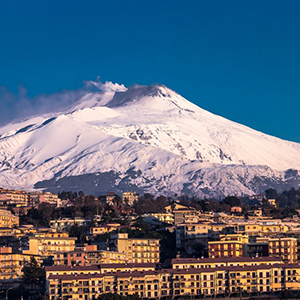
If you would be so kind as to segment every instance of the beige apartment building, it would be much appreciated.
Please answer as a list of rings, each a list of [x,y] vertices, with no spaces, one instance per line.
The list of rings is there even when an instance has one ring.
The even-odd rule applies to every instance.
[[[282,257],[284,261],[292,263],[297,261],[298,257],[297,240],[296,238],[291,237],[287,237],[285,238],[274,238],[268,239],[269,256],[272,257]]]
[[[129,271],[122,272],[115,270],[111,272],[101,273],[86,272],[82,269],[78,272],[71,273],[62,270],[54,273],[54,269],[46,269],[47,275],[49,299],[53,300],[58,298],[63,299],[95,299],[99,295],[107,293],[115,293],[126,297],[127,296],[137,294],[139,297],[149,299],[174,299],[177,297],[182,297],[199,299],[204,297],[215,298],[234,294],[239,297],[240,292],[256,293],[273,293],[278,291],[291,290],[299,291],[300,270],[300,266],[295,264],[269,264],[271,265],[259,264],[261,265],[241,266],[226,266],[214,268],[164,269],[157,270]]]
[[[137,202],[139,198],[139,195],[135,192],[124,192],[123,191],[122,196],[123,203],[125,203],[131,206],[132,204],[133,206],[134,202]]]
[[[126,254],[126,258],[129,263],[158,263],[160,259],[160,248],[159,239],[148,239],[128,238],[128,233],[119,233],[116,240],[117,246],[117,251]]]
[[[29,238],[29,250],[24,250],[24,254],[40,255],[46,257],[51,256],[58,252],[67,252],[74,251],[75,247],[75,242],[77,238],[73,237],[69,237],[69,233],[39,233]]]
[[[0,204],[3,205],[13,205],[19,207],[23,206],[27,206],[29,202],[29,196],[25,191],[19,190],[8,190],[0,189]]]
[[[25,262],[30,261],[32,255],[25,254],[19,253],[13,253],[13,251],[11,247],[0,247],[0,281],[14,281],[19,279],[23,276],[23,272],[22,270],[24,266]],[[38,256],[33,256],[36,258],[37,262],[40,262],[40,257]]]
[[[78,266],[88,266],[104,264],[124,264],[127,262],[125,253],[121,253],[114,251],[102,250],[98,250],[97,245],[86,245],[83,247],[77,247],[74,251],[64,252],[59,252],[54,254],[54,265]]]
[[[11,213],[11,211],[7,210],[0,209],[0,227],[7,227],[11,228],[15,226],[19,226],[19,217]]]
[[[49,192],[34,192],[30,193],[30,198],[31,202],[33,205],[37,205],[41,203],[48,203],[52,205],[59,206],[60,206],[61,202],[61,199],[57,197],[59,196],[57,194],[53,194]]]

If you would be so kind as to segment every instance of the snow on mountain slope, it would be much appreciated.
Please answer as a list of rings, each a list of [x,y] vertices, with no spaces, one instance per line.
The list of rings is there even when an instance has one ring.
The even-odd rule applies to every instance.
[[[154,85],[150,86],[134,86],[128,89],[122,85],[107,83],[100,85],[100,89],[86,94],[72,106],[61,112],[30,118],[21,122],[8,124],[0,128],[0,185],[8,187],[32,189],[38,181],[38,187],[49,187],[53,189],[70,188],[81,178],[81,185],[87,184],[82,177],[93,173],[94,191],[112,190],[129,187],[157,193],[186,193],[200,195],[250,194],[273,185],[287,186],[298,185],[298,171],[291,176],[288,169],[300,169],[300,145],[267,135],[208,112],[193,104],[165,86]],[[103,186],[103,175],[113,171],[113,178]],[[65,178],[73,178],[67,184]]]

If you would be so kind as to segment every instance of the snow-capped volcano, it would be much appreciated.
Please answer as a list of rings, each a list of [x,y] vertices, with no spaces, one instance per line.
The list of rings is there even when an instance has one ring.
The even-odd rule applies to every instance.
[[[186,193],[201,196],[236,194],[253,194],[269,187],[288,187],[298,185],[300,165],[300,144],[286,141],[267,135],[208,112],[195,105],[163,85],[141,86],[137,85],[127,89],[124,85],[94,82],[95,91],[87,93],[73,105],[60,112],[33,117],[21,122],[8,124],[0,128],[0,186],[30,189],[34,187],[55,190],[71,189],[98,192],[134,189],[163,194]]]

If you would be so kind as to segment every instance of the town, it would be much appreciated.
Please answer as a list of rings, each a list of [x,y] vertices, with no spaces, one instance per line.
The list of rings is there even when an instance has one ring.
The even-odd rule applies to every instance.
[[[246,297],[264,295],[293,298],[300,296],[300,224],[299,211],[291,207],[279,208],[292,196],[299,197],[300,191],[293,189],[285,193],[284,197],[271,188],[262,194],[252,196],[241,199],[234,196],[227,197],[220,201],[188,199],[186,196],[175,199],[162,196],[156,198],[150,194],[139,195],[135,192],[123,192],[121,197],[112,192],[97,197],[79,192],[62,192],[58,194],[0,189],[0,283],[0,296],[9,299],[100,299],[106,295],[136,299],[143,298],[161,299],[219,297]]]

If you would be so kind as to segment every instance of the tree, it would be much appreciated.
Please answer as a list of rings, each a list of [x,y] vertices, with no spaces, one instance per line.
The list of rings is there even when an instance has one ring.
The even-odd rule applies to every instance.
[[[201,243],[195,243],[193,246],[194,251],[198,254],[199,257],[203,257],[206,256],[205,253],[205,245],[204,245]]]
[[[26,215],[24,215],[20,216],[20,223],[23,224],[32,224],[35,226],[49,226],[49,223],[52,217],[52,215],[54,211],[54,206],[48,203],[41,203],[38,208],[39,209],[32,208],[28,211]]]
[[[164,212],[164,207],[167,206],[168,202],[167,203],[167,198],[163,196],[159,196],[155,199],[153,195],[147,193],[142,196],[139,199],[133,206],[134,209],[137,214],[140,215],[145,213]]]
[[[23,274],[24,272],[23,278],[25,282],[29,282],[33,284],[35,283],[36,284],[43,282],[45,279],[45,270],[44,268],[39,266],[35,258],[32,256],[30,259],[30,261],[25,263],[25,265],[23,269]]]
[[[78,224],[75,224],[71,226],[69,230],[69,236],[72,237],[76,237],[77,239],[77,243],[85,243],[86,241],[86,236],[88,229],[86,226],[78,226]]]
[[[231,206],[231,207],[235,206],[239,206],[241,202],[240,203],[240,199],[234,196],[229,196],[227,197],[223,200],[224,205],[225,204],[227,204]]]
[[[265,193],[267,199],[276,199],[278,198],[278,194],[276,190],[271,188],[270,188],[266,190]]]

